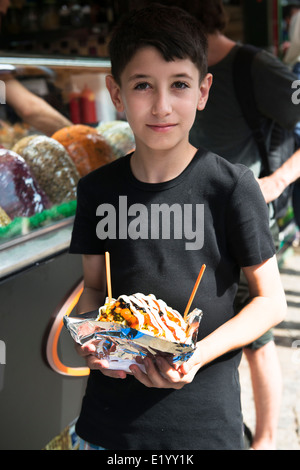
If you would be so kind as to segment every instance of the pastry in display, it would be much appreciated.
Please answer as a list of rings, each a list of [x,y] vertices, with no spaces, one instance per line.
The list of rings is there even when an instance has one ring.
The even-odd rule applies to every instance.
[[[4,149],[0,149],[0,206],[12,220],[16,217],[29,217],[44,210],[50,206],[50,202],[47,196],[38,184],[33,175],[30,168],[21,156],[10,150]]]
[[[28,135],[30,127],[24,123],[17,123],[13,125],[7,122],[0,120],[0,143],[1,147],[8,149],[12,149],[16,142],[22,138]]]
[[[99,133],[103,136],[113,149],[114,155],[118,158],[127,154],[135,150],[135,140],[134,135],[130,126],[127,121],[115,120],[117,121],[112,121],[100,123],[96,128]]]
[[[34,135],[29,135],[25,137],[22,138],[16,142],[12,149],[14,152],[22,156],[23,149],[28,145],[30,141],[37,137],[39,137],[39,134],[32,134]]]
[[[95,128],[86,125],[76,124],[76,125],[65,127],[52,135],[52,138],[56,140],[62,144],[72,159],[80,175],[83,176],[105,164],[111,162],[114,158],[113,152],[111,147],[104,138],[99,134]]]
[[[32,139],[28,139],[24,146],[20,141],[18,145],[21,147],[21,154],[27,163],[40,186],[45,192],[50,200],[54,204],[58,204],[76,199],[76,190],[78,181],[80,176],[73,162],[65,148],[56,140],[46,136],[36,136]]]

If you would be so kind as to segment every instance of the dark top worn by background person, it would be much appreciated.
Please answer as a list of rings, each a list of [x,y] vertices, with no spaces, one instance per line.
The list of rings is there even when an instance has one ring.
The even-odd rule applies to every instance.
[[[232,74],[234,58],[240,45],[236,45],[231,50],[220,62],[209,67],[209,72],[213,74],[213,83],[209,99],[205,109],[197,114],[195,123],[190,132],[190,140],[193,145],[208,148],[225,158],[232,163],[242,163],[252,170],[256,177],[260,176],[262,164],[259,152],[251,130],[245,120],[235,92]],[[300,117],[300,107],[293,104],[292,99],[293,90],[291,86],[295,77],[279,60],[265,51],[261,51],[254,58],[252,68],[253,87],[257,106],[262,116],[262,121],[266,130],[267,142],[270,138],[272,127],[272,121],[277,121],[283,128],[292,129]]]

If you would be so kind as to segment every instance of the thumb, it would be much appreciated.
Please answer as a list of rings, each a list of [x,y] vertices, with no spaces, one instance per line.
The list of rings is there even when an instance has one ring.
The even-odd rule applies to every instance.
[[[200,348],[201,347],[197,346],[193,354],[190,359],[182,364],[180,370],[185,375],[189,373],[193,368],[197,367],[198,369],[201,367],[202,363],[201,358],[201,353]]]

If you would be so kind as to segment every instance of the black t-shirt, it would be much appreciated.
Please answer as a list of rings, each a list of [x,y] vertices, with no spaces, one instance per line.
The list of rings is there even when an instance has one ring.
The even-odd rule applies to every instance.
[[[273,256],[275,252],[268,225],[268,210],[252,172],[242,165],[232,165],[216,155],[199,149],[192,161],[179,176],[168,182],[151,184],[138,181],[131,172],[129,155],[91,173],[80,180],[78,187],[78,202],[70,253],[98,254],[110,251],[113,296],[136,293],[153,294],[174,308],[183,313],[202,264],[205,263],[207,267],[191,308],[199,307],[204,313],[199,330],[199,339],[203,338],[234,316],[233,303],[237,289],[240,267],[258,264]],[[111,449],[159,450],[236,449],[243,447],[238,368],[241,354],[239,350],[225,355],[200,370],[191,384],[178,391],[147,388],[130,375],[123,380],[104,377],[99,371],[91,371],[77,427],[78,434],[87,441]]]

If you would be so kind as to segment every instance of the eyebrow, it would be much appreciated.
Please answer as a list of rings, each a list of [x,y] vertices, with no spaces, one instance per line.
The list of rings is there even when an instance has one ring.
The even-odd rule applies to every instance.
[[[143,79],[143,80],[150,79],[151,77],[150,75],[142,74],[138,74],[138,73],[129,77],[128,81],[130,82],[133,81]],[[176,79],[180,79],[178,78],[193,80],[193,77],[186,73],[179,73],[174,75],[173,75],[169,78]]]
[[[131,76],[130,76],[128,80],[128,81],[132,81],[140,79],[149,79],[150,77],[149,75],[139,74],[135,74]]]

